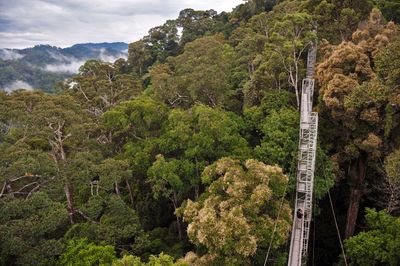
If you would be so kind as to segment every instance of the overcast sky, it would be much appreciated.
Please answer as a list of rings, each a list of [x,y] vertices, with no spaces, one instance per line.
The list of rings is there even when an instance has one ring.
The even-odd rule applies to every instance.
[[[152,27],[160,25],[166,20],[176,18],[181,10],[189,7],[200,10],[213,9],[219,11],[231,11],[233,7],[243,2],[243,0],[0,0],[0,48],[21,48],[28,47],[38,44],[49,44],[64,47],[78,43],[91,42],[110,42],[123,41],[128,43],[141,38]]]

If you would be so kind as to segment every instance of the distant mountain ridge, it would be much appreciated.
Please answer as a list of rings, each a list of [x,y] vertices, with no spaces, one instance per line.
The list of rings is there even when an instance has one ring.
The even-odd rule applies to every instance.
[[[37,45],[33,47],[22,49],[0,49],[0,89],[10,91],[18,88],[22,84],[26,84],[24,89],[39,88],[45,91],[52,91],[56,82],[61,81],[77,72],[80,66],[88,60],[92,59],[113,62],[119,58],[127,58],[128,44],[123,42],[105,43],[88,43],[76,44],[70,47],[64,48],[48,45]]]
[[[128,49],[128,44],[123,42],[114,42],[112,43],[105,42],[101,43],[86,43],[76,44],[68,48],[86,47],[85,48],[97,49],[104,48],[112,50],[122,51]]]
[[[36,65],[40,65],[47,64],[51,62],[66,61],[72,61],[67,59],[72,57],[77,60],[101,59],[101,55],[118,57],[116,56],[122,56],[127,53],[128,45],[127,43],[119,42],[114,43],[90,43],[76,44],[70,47],[64,48],[48,45],[37,45],[31,48],[19,49],[0,49],[0,59],[5,60],[21,60]]]

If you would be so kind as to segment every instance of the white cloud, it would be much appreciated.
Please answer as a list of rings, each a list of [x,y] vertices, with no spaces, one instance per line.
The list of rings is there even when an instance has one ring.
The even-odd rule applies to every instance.
[[[51,57],[57,60],[60,63],[46,65],[43,69],[50,72],[67,73],[78,73],[79,68],[87,61],[85,60],[79,60],[74,57],[68,57],[61,54],[50,53]],[[99,53],[98,58],[99,60],[112,63],[116,61],[116,60],[120,58],[127,59],[127,51],[116,56],[107,53],[105,48],[98,50]]]
[[[75,61],[78,60],[74,57],[69,57],[65,56],[62,54],[58,52],[47,51],[47,52],[50,56],[50,57],[59,62],[68,62]]]
[[[28,90],[33,90],[32,86],[29,84],[25,82],[20,80],[17,80],[9,84],[2,88],[7,92],[11,92],[15,90],[21,89]]]
[[[118,54],[120,55],[115,56],[107,54],[107,53],[105,48],[101,48],[103,49],[100,49],[99,59],[102,61],[109,62],[113,63],[114,62],[118,59],[120,58],[127,59],[128,55],[128,50],[126,50],[122,53]]]
[[[20,54],[16,51],[8,49],[0,49],[0,58],[3,60],[16,60],[21,58],[25,56],[21,54]]]
[[[46,65],[44,68],[44,70],[51,72],[66,73],[73,73],[71,74],[77,73],[80,67],[81,66],[86,62],[84,61],[73,61],[68,63],[52,64]]]
[[[44,43],[64,47],[77,43],[92,42],[109,42],[120,41],[131,42],[140,38],[152,27],[160,25],[168,19],[173,19],[177,17],[180,10],[187,8],[200,9],[213,9],[219,11],[229,11],[237,5],[243,2],[243,0],[116,0],[93,0],[89,1],[73,0],[15,0],[11,1],[0,0],[0,47],[15,48],[26,47]]]

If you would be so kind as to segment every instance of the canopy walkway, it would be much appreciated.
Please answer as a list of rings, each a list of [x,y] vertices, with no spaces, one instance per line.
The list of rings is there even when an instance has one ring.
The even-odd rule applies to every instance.
[[[297,172],[296,198],[294,211],[292,231],[288,265],[293,266],[306,265],[311,220],[312,216],[312,208],[313,192],[317,137],[318,133],[318,113],[312,111],[312,107],[314,88],[314,81],[313,77],[316,59],[316,52],[317,50],[316,43],[312,43],[308,51],[307,70],[307,77],[302,81],[300,120],[299,147],[299,152]]]

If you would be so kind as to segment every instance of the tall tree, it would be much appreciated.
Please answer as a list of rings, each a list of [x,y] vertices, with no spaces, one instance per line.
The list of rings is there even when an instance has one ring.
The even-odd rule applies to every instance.
[[[332,125],[340,125],[341,131],[332,129],[332,132],[336,132],[333,138],[338,144],[333,151],[338,154],[339,162],[343,167],[348,168],[347,175],[350,188],[349,204],[346,227],[346,236],[350,237],[354,233],[359,207],[360,200],[363,194],[365,177],[369,161],[378,159],[381,154],[384,144],[386,107],[392,102],[389,88],[378,79],[374,69],[374,62],[377,54],[397,33],[396,27],[391,23],[383,26],[380,11],[374,10],[371,14],[369,22],[353,34],[353,42],[345,42],[333,48],[318,67],[317,78],[321,85],[320,93],[323,106],[331,118]]]
[[[117,105],[119,102],[130,99],[140,94],[142,90],[142,86],[139,80],[130,74],[123,73],[117,66],[112,64],[94,60],[89,60],[79,69],[79,74],[71,79],[65,90],[69,93],[86,108],[89,113],[96,117],[100,117],[104,112]]]
[[[168,60],[169,67],[163,66],[158,66],[157,69],[150,72],[152,83],[152,89],[156,96],[172,106],[179,106],[187,108],[198,102],[206,104],[213,107],[222,106],[237,106],[239,103],[235,101],[236,92],[230,81],[230,77],[235,58],[235,52],[224,40],[222,36],[216,35],[217,36],[204,37],[196,40],[186,45],[183,54]]]
[[[178,26],[182,28],[182,35],[180,43],[183,47],[187,43],[191,42],[198,38],[206,35],[212,33],[213,28],[215,24],[214,18],[217,14],[217,12],[211,9],[211,10],[202,11],[200,10],[195,10],[188,8],[180,11],[179,15],[177,19]]]
[[[255,160],[248,160],[244,163],[230,158],[223,158],[205,169],[202,177],[203,183],[210,184],[203,196],[194,202],[190,200],[181,207],[184,219],[188,224],[188,235],[191,241],[198,246],[205,246],[206,254],[199,256],[195,262],[196,265],[250,265],[251,258],[259,249],[266,248],[271,239],[275,222],[278,229],[272,243],[272,249],[276,251],[288,238],[290,229],[291,213],[290,207],[286,201],[281,203],[281,199],[284,195],[288,179],[279,167],[268,166]]]
[[[306,52],[311,42],[315,40],[316,36],[313,30],[312,16],[306,12],[296,11],[290,11],[296,3],[296,1],[292,3],[284,3],[274,8],[277,8],[289,9],[289,12],[281,13],[274,19],[271,35],[267,43],[267,47],[265,52],[269,58],[269,64],[279,64],[287,75],[289,85],[294,91],[296,95],[297,105],[299,110],[300,102],[301,78],[304,71],[304,66],[302,58]],[[274,59],[278,59],[275,61],[270,61]]]
[[[162,197],[170,199],[175,211],[183,200],[189,197],[197,199],[201,191],[200,184],[200,176],[205,166],[211,164],[219,158],[230,155],[242,158],[249,156],[250,150],[248,149],[246,140],[240,135],[241,126],[241,122],[240,118],[233,114],[201,105],[197,105],[188,111],[183,111],[178,109],[171,111],[167,121],[164,126],[162,135],[156,140],[159,145],[159,150],[162,155],[158,155],[155,161],[148,171],[148,181],[151,185],[152,190],[155,197]],[[180,230],[180,222],[177,216],[178,229]]]
[[[398,214],[400,210],[400,150],[395,150],[386,157],[384,166],[386,174],[386,177],[383,184],[384,197],[385,201],[385,206],[389,214]]]
[[[149,34],[142,39],[145,44],[147,49],[150,53],[151,59],[151,63],[158,62],[163,63],[168,56],[175,56],[180,52],[181,48],[179,44],[178,27],[179,23],[175,20],[167,20],[162,26],[158,26],[153,28],[149,30]],[[135,48],[142,45],[140,42],[136,42],[136,44],[131,47]],[[132,52],[130,55],[134,55]],[[134,59],[131,56],[130,59]],[[136,50],[131,50],[133,52]]]
[[[307,1],[305,6],[314,17],[318,25],[318,36],[322,39],[326,39],[333,44],[337,44],[343,41],[350,41],[352,34],[357,28],[360,22],[366,21],[373,7],[373,1],[369,0],[357,0],[353,1],[339,0],[310,0],[312,1]]]
[[[372,209],[366,209],[366,219],[368,227],[368,230],[350,238],[345,241],[346,254],[350,265],[398,265],[400,262],[399,250],[400,252],[400,223],[399,218],[390,216],[387,212],[383,211],[378,212]]]
[[[131,66],[134,72],[141,76],[146,68],[147,67],[148,67],[151,54],[146,44],[143,40],[139,40],[139,41],[134,42],[129,45],[128,54],[128,62]]]

